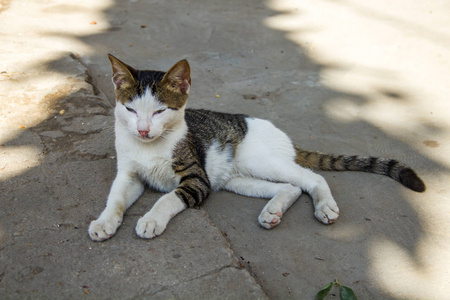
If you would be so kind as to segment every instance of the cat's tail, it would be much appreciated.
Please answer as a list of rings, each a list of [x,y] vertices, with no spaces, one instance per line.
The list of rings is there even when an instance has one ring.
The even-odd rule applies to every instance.
[[[424,192],[426,187],[421,178],[417,175],[413,169],[393,159],[378,158],[376,157],[337,155],[320,153],[321,152],[308,151],[295,146],[296,155],[295,162],[301,166],[312,169],[330,171],[360,171],[373,173],[388,176],[399,182],[406,187],[417,192]]]

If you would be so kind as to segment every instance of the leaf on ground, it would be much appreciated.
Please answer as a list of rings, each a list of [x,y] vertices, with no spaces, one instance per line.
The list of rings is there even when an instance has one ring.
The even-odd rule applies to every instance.
[[[357,300],[357,299],[352,289],[348,287],[344,286],[341,285],[340,290],[340,299],[343,300]]]
[[[327,296],[331,289],[333,285],[333,283],[331,282],[322,289],[318,292],[315,298],[317,300],[322,300]]]

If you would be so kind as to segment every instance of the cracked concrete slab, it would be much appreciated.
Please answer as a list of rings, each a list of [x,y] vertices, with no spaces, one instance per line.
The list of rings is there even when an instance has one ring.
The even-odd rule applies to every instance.
[[[0,176],[0,185],[2,209],[0,213],[0,293],[3,299],[47,299],[78,298],[88,295],[97,299],[127,299],[163,297],[163,291],[170,292],[173,298],[180,298],[197,293],[207,296],[239,287],[235,292],[227,293],[228,297],[260,299],[267,298],[261,288],[239,264],[228,243],[203,210],[190,210],[172,222],[162,238],[149,241],[139,239],[133,231],[137,220],[156,200],[159,194],[147,192],[141,199],[142,205],[130,210],[125,217],[124,223],[115,240],[104,243],[92,243],[87,234],[87,226],[103,208],[110,185],[115,176],[114,123],[111,108],[107,101],[92,85],[87,69],[74,54],[66,53],[47,68],[41,67],[39,71],[23,69],[12,64],[17,53],[5,57],[9,68],[22,71],[5,71],[1,93],[10,101],[2,101]],[[34,61],[43,58],[36,54]],[[65,76],[54,76],[63,72]]]
[[[412,2],[400,1],[294,1],[284,0],[252,1],[145,1],[83,0],[70,4],[63,0],[35,1],[0,1],[0,102],[0,293],[3,298],[131,298],[312,299],[317,291],[335,278],[353,289],[361,299],[445,299],[450,282],[448,213],[449,209],[449,101],[449,7],[441,1]],[[213,194],[199,210],[189,210],[176,217],[162,236],[150,241],[141,240],[133,233],[137,219],[147,211],[161,194],[148,191],[127,213],[117,236],[104,243],[92,243],[86,233],[88,224],[103,208],[115,171],[112,109],[114,99],[107,53],[111,53],[134,67],[165,70],[179,60],[187,57],[192,67],[191,107],[246,114],[271,120],[302,147],[327,152],[392,157],[410,165],[425,179],[428,189],[424,195],[410,192],[388,178],[367,174],[323,172],[341,209],[340,219],[331,226],[324,226],[313,219],[311,199],[305,194],[289,209],[278,228],[268,231],[257,225],[257,216],[267,201],[221,192]]]

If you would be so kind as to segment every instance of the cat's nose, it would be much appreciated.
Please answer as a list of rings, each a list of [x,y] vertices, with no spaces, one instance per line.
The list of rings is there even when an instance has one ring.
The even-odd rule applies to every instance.
[[[146,137],[149,132],[148,130],[140,130],[138,131],[139,133],[142,137]]]

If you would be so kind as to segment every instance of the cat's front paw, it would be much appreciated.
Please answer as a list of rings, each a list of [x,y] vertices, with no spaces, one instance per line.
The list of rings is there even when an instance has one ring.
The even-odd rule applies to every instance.
[[[314,215],[319,221],[325,224],[331,224],[335,222],[339,216],[339,209],[335,201],[333,200],[320,205],[317,205]]]
[[[164,220],[164,218],[153,218],[149,216],[145,216],[138,220],[136,228],[136,232],[138,236],[142,238],[149,239],[153,238],[162,234],[166,228],[168,221]]]
[[[259,224],[263,227],[267,229],[270,229],[278,225],[281,221],[282,214],[282,210],[281,207],[278,207],[274,205],[274,206],[265,207],[258,218]]]
[[[106,220],[98,219],[91,222],[88,231],[90,238],[94,241],[102,241],[108,239],[113,236],[116,232],[118,227],[120,226],[121,222],[120,220],[108,219]]]

